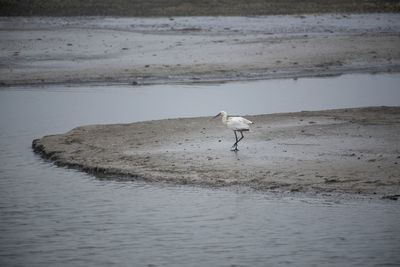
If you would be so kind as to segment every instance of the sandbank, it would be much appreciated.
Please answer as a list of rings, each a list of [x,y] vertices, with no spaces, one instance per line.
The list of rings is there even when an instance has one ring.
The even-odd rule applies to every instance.
[[[78,169],[102,178],[122,180],[140,180],[215,187],[239,186],[268,192],[333,196],[342,195],[397,199],[400,193],[400,107],[371,107],[363,108],[246,116],[255,123],[250,133],[239,144],[239,152],[230,151],[234,138],[232,131],[225,128],[219,119],[212,120],[208,117],[192,118],[183,118],[125,124],[84,126],[76,128],[67,133],[47,136],[33,141],[33,148],[36,153],[58,165]]]

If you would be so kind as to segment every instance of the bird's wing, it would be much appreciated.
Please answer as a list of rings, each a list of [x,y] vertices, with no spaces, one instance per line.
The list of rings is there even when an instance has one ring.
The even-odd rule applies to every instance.
[[[238,130],[249,129],[249,124],[252,124],[252,122],[244,118],[240,117],[230,117],[227,122],[227,126],[232,129],[234,130]]]
[[[253,124],[253,122],[242,117],[238,117],[242,120],[243,123],[249,124]]]

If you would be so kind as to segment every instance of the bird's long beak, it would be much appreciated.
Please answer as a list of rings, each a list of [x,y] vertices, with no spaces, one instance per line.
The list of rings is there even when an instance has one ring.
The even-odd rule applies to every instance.
[[[214,116],[209,119],[210,120],[217,118],[220,114],[218,114]]]

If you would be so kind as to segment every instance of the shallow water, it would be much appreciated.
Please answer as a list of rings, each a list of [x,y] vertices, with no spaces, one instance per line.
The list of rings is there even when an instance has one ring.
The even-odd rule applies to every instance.
[[[228,83],[217,85],[189,85],[65,87],[6,88],[0,91],[0,265],[67,265],[71,266],[94,265],[140,266],[153,264],[158,265],[202,266],[209,265],[288,266],[353,266],[400,265],[400,229],[398,225],[400,210],[398,203],[390,201],[363,201],[316,199],[271,196],[267,193],[251,192],[244,188],[228,189],[215,189],[136,182],[121,182],[100,180],[77,171],[56,167],[33,154],[30,147],[32,140],[44,135],[65,132],[78,125],[129,122],[153,119],[213,115],[222,109],[238,114],[251,114],[379,105],[400,105],[400,75],[347,75],[342,77]]]

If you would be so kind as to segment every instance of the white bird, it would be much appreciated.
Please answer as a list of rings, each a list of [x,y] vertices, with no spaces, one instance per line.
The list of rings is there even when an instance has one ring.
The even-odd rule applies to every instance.
[[[225,111],[220,111],[214,118],[219,117],[217,116],[222,116],[222,122],[230,129],[234,131],[236,141],[233,145],[232,147],[232,151],[238,151],[237,147],[239,142],[244,138],[243,133],[245,131],[249,131],[250,129],[249,125],[254,123],[242,117],[229,117]],[[242,136],[238,139],[236,131],[237,133],[238,131],[241,135]]]

